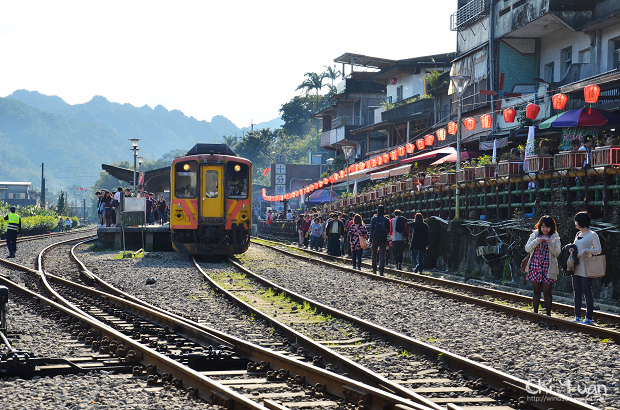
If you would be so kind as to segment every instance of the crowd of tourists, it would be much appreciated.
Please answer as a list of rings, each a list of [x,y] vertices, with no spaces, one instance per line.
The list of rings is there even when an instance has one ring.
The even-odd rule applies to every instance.
[[[96,192],[97,199],[97,206],[99,221],[98,226],[101,227],[121,226],[120,214],[122,209],[122,205],[123,199],[134,196],[130,188],[123,188],[119,186],[112,192],[106,189]],[[143,197],[145,200],[146,225],[153,225],[157,223],[161,225],[167,223],[168,211],[168,205],[163,194],[160,194],[158,199],[152,192],[137,193],[137,197]]]
[[[298,235],[298,246],[322,252],[325,250],[328,255],[335,256],[346,255],[352,259],[353,268],[361,271],[361,261],[364,254],[372,259],[372,273],[383,275],[385,267],[392,259],[397,269],[402,269],[404,252],[409,249],[415,272],[420,272],[424,266],[424,256],[429,245],[429,229],[421,214],[417,213],[412,221],[407,220],[397,208],[391,215],[386,214],[384,206],[379,204],[376,213],[367,225],[359,214],[338,212],[323,214],[313,208],[302,214],[292,210],[278,212],[269,210],[265,216],[269,236],[272,232],[272,225],[278,220],[295,222]]]

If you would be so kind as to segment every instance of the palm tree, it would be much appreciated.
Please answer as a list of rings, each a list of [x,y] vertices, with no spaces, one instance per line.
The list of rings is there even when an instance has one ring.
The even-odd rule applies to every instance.
[[[324,78],[329,78],[331,81],[331,87],[334,87],[334,82],[338,77],[338,76],[342,74],[341,72],[335,69],[335,64],[333,69],[331,66],[324,66],[325,70],[321,75]]]
[[[304,89],[306,95],[310,94],[314,90],[316,90],[316,94],[315,111],[318,107],[319,93],[323,86],[323,76],[313,72],[308,72],[304,75],[306,79],[298,86],[296,90]]]
[[[316,97],[314,110],[316,111],[318,108],[319,96],[319,92],[323,87],[323,76],[313,72],[308,72],[304,75],[306,79],[298,86],[296,90],[305,89],[306,95],[310,94],[312,90],[316,90]],[[320,148],[319,127],[319,122],[317,119],[315,122],[316,126],[317,138],[317,149]]]
[[[230,136],[226,136],[222,137],[222,142],[232,149],[233,149],[237,142],[237,138],[236,136],[228,135]]]

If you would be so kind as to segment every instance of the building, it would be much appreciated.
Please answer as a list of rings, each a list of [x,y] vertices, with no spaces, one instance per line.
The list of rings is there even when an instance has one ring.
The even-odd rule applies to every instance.
[[[6,203],[13,206],[18,206],[37,205],[37,198],[31,190],[32,186],[32,182],[0,182],[0,199]]]

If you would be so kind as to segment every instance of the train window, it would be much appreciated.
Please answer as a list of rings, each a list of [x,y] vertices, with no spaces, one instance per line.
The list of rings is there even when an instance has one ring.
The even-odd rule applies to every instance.
[[[197,184],[197,170],[198,166],[196,161],[192,161],[188,162],[183,162],[175,164],[175,195],[179,198],[195,198],[197,190],[196,188]]]
[[[230,162],[227,165],[227,194],[228,198],[239,199],[247,199],[249,188],[249,166],[245,164]]]
[[[205,194],[206,198],[218,198],[218,192],[219,172],[216,170],[206,170],[205,173]]]

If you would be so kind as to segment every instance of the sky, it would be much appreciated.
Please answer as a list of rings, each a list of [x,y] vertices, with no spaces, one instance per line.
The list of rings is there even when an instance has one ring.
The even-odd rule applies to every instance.
[[[456,51],[456,33],[449,30],[449,17],[456,10],[457,0],[395,0],[386,2],[361,0],[263,1],[208,0],[148,1],[139,0],[107,1],[22,0],[0,2],[0,98],[20,89],[58,96],[70,104],[86,103],[97,94],[117,103],[152,107],[162,105],[169,110],[177,109],[189,116],[208,121],[215,115],[224,115],[241,128],[278,118],[280,106],[302,92],[296,90],[307,72],[321,73],[337,57],[347,52],[391,59],[400,59]]]

